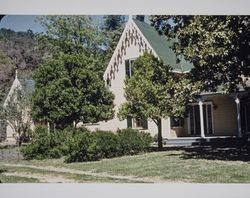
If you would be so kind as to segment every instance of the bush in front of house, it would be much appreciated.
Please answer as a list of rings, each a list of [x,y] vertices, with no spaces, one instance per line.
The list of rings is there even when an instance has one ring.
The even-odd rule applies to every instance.
[[[74,138],[75,142],[71,142],[69,153],[66,159],[66,162],[74,162],[91,161],[95,161],[104,158],[110,158],[115,157],[120,155],[120,148],[118,136],[114,133],[107,131],[101,131],[99,130],[95,132],[86,132],[82,134],[79,134]]]
[[[98,160],[100,157],[98,151],[99,151],[97,142],[95,137],[94,134],[88,131],[85,131],[87,132],[75,134],[73,141],[72,140],[69,146],[69,151],[65,161],[68,162],[74,162],[91,161]]]
[[[125,155],[130,155],[137,154],[140,152],[146,152],[153,140],[149,133],[141,132],[137,130],[131,129],[124,129],[122,130],[118,130],[116,134],[111,132],[106,131],[102,131],[90,132],[83,134],[77,138],[74,138],[75,142],[70,146],[70,152],[65,162],[95,161],[104,158],[110,158]]]
[[[31,142],[25,147],[21,150],[23,154],[25,159],[36,159],[55,158],[59,158],[66,155],[65,162],[74,162],[93,161],[98,160],[104,158],[110,158],[125,155],[129,155],[136,154],[140,152],[145,152],[149,148],[152,141],[151,136],[147,133],[141,132],[137,130],[131,129],[127,129],[119,130],[115,133],[107,131],[101,131],[91,132],[86,129],[77,129],[67,128],[63,130],[52,133],[48,133],[46,128],[42,127],[35,128],[34,136]]]
[[[118,130],[117,133],[119,141],[120,152],[119,150],[120,155],[130,155],[137,154],[140,152],[144,152],[148,150],[150,146],[150,145],[153,141],[153,139],[150,135],[149,133],[141,132],[138,130],[137,130],[129,128],[128,129]]]
[[[73,136],[73,135],[72,131],[65,130],[63,131],[58,131],[53,133],[49,133],[47,132],[47,128],[42,126],[39,126],[34,130],[33,137],[30,143],[26,146],[21,149],[21,153],[22,152],[25,159],[36,159],[55,158],[59,158],[63,156],[68,154],[69,146],[68,146],[70,141],[71,143]]]
[[[119,137],[114,133],[109,131],[105,131],[99,130],[94,133],[95,134],[95,138],[98,144],[98,152],[100,153],[100,157],[103,158],[110,158],[115,157],[120,155],[120,150]]]

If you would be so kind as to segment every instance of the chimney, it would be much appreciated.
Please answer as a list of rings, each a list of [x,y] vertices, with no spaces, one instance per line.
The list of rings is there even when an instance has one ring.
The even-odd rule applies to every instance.
[[[145,15],[136,15],[136,19],[140,21],[144,22]]]

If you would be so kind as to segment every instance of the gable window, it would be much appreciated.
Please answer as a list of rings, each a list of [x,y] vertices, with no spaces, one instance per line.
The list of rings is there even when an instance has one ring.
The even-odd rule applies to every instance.
[[[148,123],[147,119],[136,118],[128,117],[127,120],[127,128],[143,129],[148,129]]]
[[[132,75],[133,74],[132,65],[135,59],[126,59],[125,62],[125,71],[127,77],[128,75],[129,79]]]
[[[111,80],[108,78],[107,77],[106,83],[106,87],[109,89],[111,86]]]

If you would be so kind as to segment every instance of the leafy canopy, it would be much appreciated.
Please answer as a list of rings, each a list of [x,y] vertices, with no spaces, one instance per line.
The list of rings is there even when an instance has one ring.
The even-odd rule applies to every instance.
[[[163,64],[163,62],[151,54],[146,53],[134,61],[132,67],[132,75],[130,78],[126,78],[125,83],[125,94],[126,102],[122,104],[119,110],[118,117],[121,119],[125,119],[129,117],[145,119],[149,118],[154,121],[158,128],[158,146],[160,150],[162,147],[162,128],[161,119],[173,116],[179,117],[184,116],[186,104],[196,96],[200,92],[199,88],[199,84],[193,84],[184,76],[178,76],[172,72],[170,67]]]
[[[50,40],[49,54],[45,57],[44,62],[35,73],[34,78],[36,82],[35,87],[35,93],[33,98],[34,108],[34,116],[37,121],[49,121],[61,126],[81,122],[85,123],[111,119],[113,116],[113,94],[106,89],[101,78],[103,65],[102,58],[102,51],[100,46],[100,42],[98,30],[93,27],[89,18],[85,16],[48,16],[41,19],[42,24],[47,28],[48,37],[42,37]]]
[[[130,78],[126,78],[125,83],[125,97],[127,101],[120,107],[119,115],[121,119],[125,119],[127,116],[143,118],[150,118],[155,121],[156,119],[166,118],[170,116],[183,116],[185,110],[185,106],[198,92],[198,85],[194,86],[189,80],[184,77],[178,76],[173,73],[172,72],[170,67],[163,64],[163,62],[158,59],[151,54],[146,53],[134,61],[132,68],[133,74]]]
[[[241,86],[246,86],[244,79],[242,76],[249,77],[250,71],[250,58],[249,54],[250,48],[250,16],[171,16],[158,15],[149,17],[152,24],[160,33],[164,33],[169,37],[178,39],[173,48],[177,54],[183,54],[185,58],[194,64],[194,68],[190,73],[194,81],[202,81],[203,89],[207,91],[215,91],[220,85],[225,92],[231,92],[236,91]]]

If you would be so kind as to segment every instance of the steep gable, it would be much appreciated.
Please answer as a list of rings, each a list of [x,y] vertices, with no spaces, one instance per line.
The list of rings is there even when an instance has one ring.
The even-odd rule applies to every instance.
[[[116,73],[119,69],[119,63],[122,63],[122,58],[126,53],[126,49],[131,45],[137,45],[139,52],[147,52],[145,51],[151,52],[157,57],[161,58],[165,65],[169,65],[173,68],[173,72],[183,73],[184,72],[188,72],[194,67],[190,62],[185,61],[183,57],[179,57],[180,62],[177,64],[177,58],[175,54],[171,48],[172,43],[173,44],[174,40],[168,40],[166,36],[161,36],[153,27],[146,23],[138,20],[130,18],[125,27],[121,37],[113,54],[104,74],[104,80],[111,79],[115,78]]]
[[[15,80],[13,82],[9,92],[7,95],[7,96],[4,102],[4,106],[6,106],[11,97],[15,90],[21,90],[25,93],[23,94],[31,95],[34,90],[34,80],[30,79],[27,79],[23,78],[19,79],[17,76],[17,70],[16,73]]]
[[[15,80],[14,80],[9,92],[4,102],[3,106],[6,106],[7,104],[10,100],[15,90],[22,90],[22,86],[20,82],[17,77],[17,70],[16,73]]]

